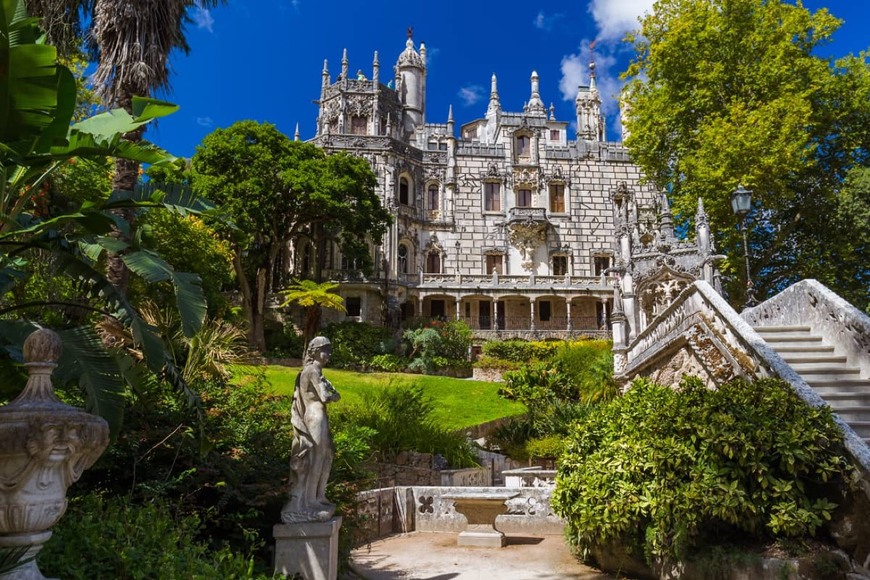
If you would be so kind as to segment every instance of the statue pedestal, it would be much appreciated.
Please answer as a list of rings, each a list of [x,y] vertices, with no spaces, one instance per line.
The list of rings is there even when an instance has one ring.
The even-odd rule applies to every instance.
[[[338,535],[343,517],[337,516],[325,522],[315,522],[288,524],[278,524],[274,526],[273,533],[276,542],[274,564],[275,573],[291,577],[295,574],[300,574],[304,580],[333,580],[337,579],[338,561]]]

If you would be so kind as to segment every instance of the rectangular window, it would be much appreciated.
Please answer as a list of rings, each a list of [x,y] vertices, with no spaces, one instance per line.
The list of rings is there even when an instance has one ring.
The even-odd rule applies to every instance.
[[[409,205],[409,182],[405,177],[400,178],[399,193],[399,203],[405,205]]]
[[[557,276],[561,276],[566,275],[568,271],[567,267],[568,263],[568,256],[553,256],[552,261],[552,269],[553,275]]]
[[[351,119],[351,133],[355,135],[367,135],[367,117],[353,116]]]
[[[551,129],[550,132],[550,140],[553,141],[560,141],[560,131],[557,129]]]
[[[346,297],[345,300],[346,314],[350,317],[361,317],[361,297]]]
[[[434,141],[429,141],[427,145],[427,149],[431,151],[439,150],[438,149],[438,143]]]
[[[517,201],[516,206],[526,208],[532,206],[532,191],[529,189],[518,189],[517,192]]]
[[[604,273],[604,271],[610,267],[610,256],[594,256],[594,275],[599,276]]]
[[[433,184],[428,187],[427,194],[427,206],[429,211],[435,211],[439,209],[439,196],[438,185]]]
[[[565,213],[565,186],[562,184],[551,184],[549,187],[550,212],[555,213]]]
[[[440,255],[434,252],[430,252],[427,256],[426,261],[426,273],[441,273],[441,264]]]
[[[536,304],[538,305],[539,321],[549,321],[551,318],[551,301],[540,301]]]
[[[484,185],[484,207],[485,211],[490,211],[494,212],[501,211],[500,194],[500,183],[486,182]]]
[[[517,136],[516,139],[516,156],[530,156],[530,137],[526,136]]]
[[[447,143],[439,143],[438,145],[438,149],[441,151],[447,151]]]
[[[501,275],[503,274],[503,256],[499,254],[491,254],[486,256],[486,274],[490,275],[494,273]]]

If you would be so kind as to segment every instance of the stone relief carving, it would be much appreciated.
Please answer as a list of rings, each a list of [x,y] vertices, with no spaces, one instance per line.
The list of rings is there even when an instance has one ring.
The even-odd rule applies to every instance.
[[[527,187],[535,189],[539,188],[541,184],[540,175],[537,168],[523,168],[521,169],[515,169],[511,176],[511,182],[514,187]]]
[[[548,223],[544,222],[535,221],[530,218],[525,221],[519,222],[515,222],[510,225],[510,232],[509,237],[510,243],[520,251],[522,261],[521,266],[526,270],[530,271],[534,269],[535,261],[535,252],[536,248],[545,242],[549,225]]]

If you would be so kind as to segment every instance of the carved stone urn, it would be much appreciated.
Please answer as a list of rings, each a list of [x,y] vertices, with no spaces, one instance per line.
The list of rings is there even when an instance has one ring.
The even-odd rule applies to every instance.
[[[29,335],[24,344],[23,354],[29,377],[24,391],[12,402],[0,408],[0,549],[28,549],[22,560],[33,558],[51,536],[50,528],[61,518],[67,506],[66,492],[69,486],[79,479],[84,470],[92,466],[108,445],[108,425],[104,419],[60,402],[53,392],[51,375],[61,352],[61,341],[57,334],[47,329],[41,329]],[[0,580],[40,580],[44,578],[33,559],[1,576]]]

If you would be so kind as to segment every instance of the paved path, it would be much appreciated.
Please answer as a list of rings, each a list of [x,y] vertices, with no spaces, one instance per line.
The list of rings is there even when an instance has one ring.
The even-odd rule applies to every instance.
[[[389,537],[354,550],[351,557],[352,566],[355,572],[366,580],[609,580],[613,577],[581,564],[570,553],[562,536],[524,537],[508,537],[508,545],[503,548],[474,548],[457,546],[457,534],[449,533],[417,532]]]

